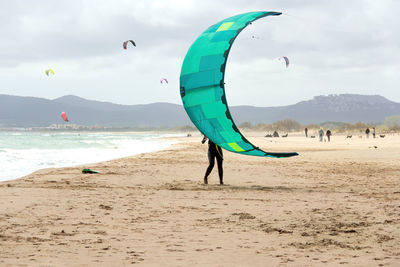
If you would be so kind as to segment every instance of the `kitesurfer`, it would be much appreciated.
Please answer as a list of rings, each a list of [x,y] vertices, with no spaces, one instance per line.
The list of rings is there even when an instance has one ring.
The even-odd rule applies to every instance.
[[[215,159],[217,160],[218,170],[220,185],[223,185],[223,165],[222,167],[223,159],[223,155],[222,148],[214,143],[204,135],[203,139],[202,140],[202,144],[204,144],[207,140],[208,139],[208,153],[209,165],[206,171],[204,178],[204,184],[208,184],[208,177],[210,174],[213,168],[215,163]]]

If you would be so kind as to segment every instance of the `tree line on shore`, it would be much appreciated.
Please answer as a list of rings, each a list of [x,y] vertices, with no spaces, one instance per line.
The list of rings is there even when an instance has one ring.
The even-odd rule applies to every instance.
[[[238,125],[239,129],[266,132],[272,132],[276,131],[285,132],[296,132],[303,131],[306,127],[309,131],[318,130],[321,128],[325,130],[330,130],[336,133],[362,133],[368,128],[372,129],[374,126],[379,133],[391,133],[400,132],[400,115],[386,117],[383,123],[369,123],[359,122],[355,123],[335,122],[326,122],[318,124],[302,124],[295,120],[291,119],[280,120],[270,124],[264,123],[251,124],[250,122],[244,122]],[[186,132],[190,132],[197,131],[197,128],[193,125],[183,125],[185,126],[171,127],[152,127],[148,126],[134,127],[97,127],[92,131],[163,131]],[[45,131],[50,129],[47,127],[35,127],[28,130],[37,131]],[[0,131],[6,131],[19,130],[15,128],[0,128]],[[60,129],[60,131],[68,131],[68,129]],[[74,129],[75,131],[79,131],[79,129]],[[84,131],[88,131],[85,127]]]
[[[372,128],[374,127],[381,133],[400,132],[400,115],[394,116],[386,117],[384,123],[369,123],[359,122],[355,123],[335,122],[326,122],[319,124],[302,124],[292,119],[287,119],[278,121],[271,124],[262,123],[254,124],[254,125],[249,122],[244,122],[237,126],[240,128],[249,130],[270,132],[277,131],[290,132],[294,132],[303,131],[306,127],[309,130],[317,130],[321,128],[325,129],[329,129],[337,133],[358,132],[364,132],[368,128]]]

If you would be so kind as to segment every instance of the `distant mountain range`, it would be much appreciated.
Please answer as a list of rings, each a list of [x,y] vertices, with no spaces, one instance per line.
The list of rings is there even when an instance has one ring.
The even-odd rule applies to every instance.
[[[65,96],[52,100],[42,98],[5,95],[0,95],[0,127],[43,127],[63,123],[60,115],[62,111],[66,111],[71,123],[83,125],[96,125],[114,127],[130,127],[134,128],[145,127],[171,127],[192,125],[181,104],[158,103],[139,105],[121,105],[112,103],[89,100],[71,95]],[[359,121],[377,123],[383,122],[386,116],[400,115],[400,103],[396,103],[378,95],[339,94],[339,95],[317,96],[310,100],[287,106],[274,107],[235,106],[229,107],[236,124],[246,122],[255,123],[270,123],[284,119],[293,119],[303,124],[320,123],[328,121],[347,122],[355,123]]]

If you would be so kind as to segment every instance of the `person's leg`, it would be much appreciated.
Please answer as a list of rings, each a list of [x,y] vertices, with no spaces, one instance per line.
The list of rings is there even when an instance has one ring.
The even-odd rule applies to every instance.
[[[205,174],[204,179],[204,184],[208,184],[208,177],[210,174],[214,166],[215,162],[215,155],[211,155],[213,154],[209,151],[208,152],[209,165],[208,167]]]
[[[217,158],[218,171],[220,183],[222,186],[223,182],[223,159],[221,157],[217,156],[216,158]]]

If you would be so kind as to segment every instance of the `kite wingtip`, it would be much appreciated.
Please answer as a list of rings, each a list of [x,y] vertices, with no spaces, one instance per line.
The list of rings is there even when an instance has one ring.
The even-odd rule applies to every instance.
[[[272,15],[278,16],[284,14],[281,12],[273,11],[269,12],[273,14]]]
[[[286,154],[290,157],[295,156],[297,156],[300,155],[296,152],[290,152],[292,153],[288,153]]]
[[[287,153],[281,157],[291,157],[300,155],[296,152],[291,152],[293,153]]]

